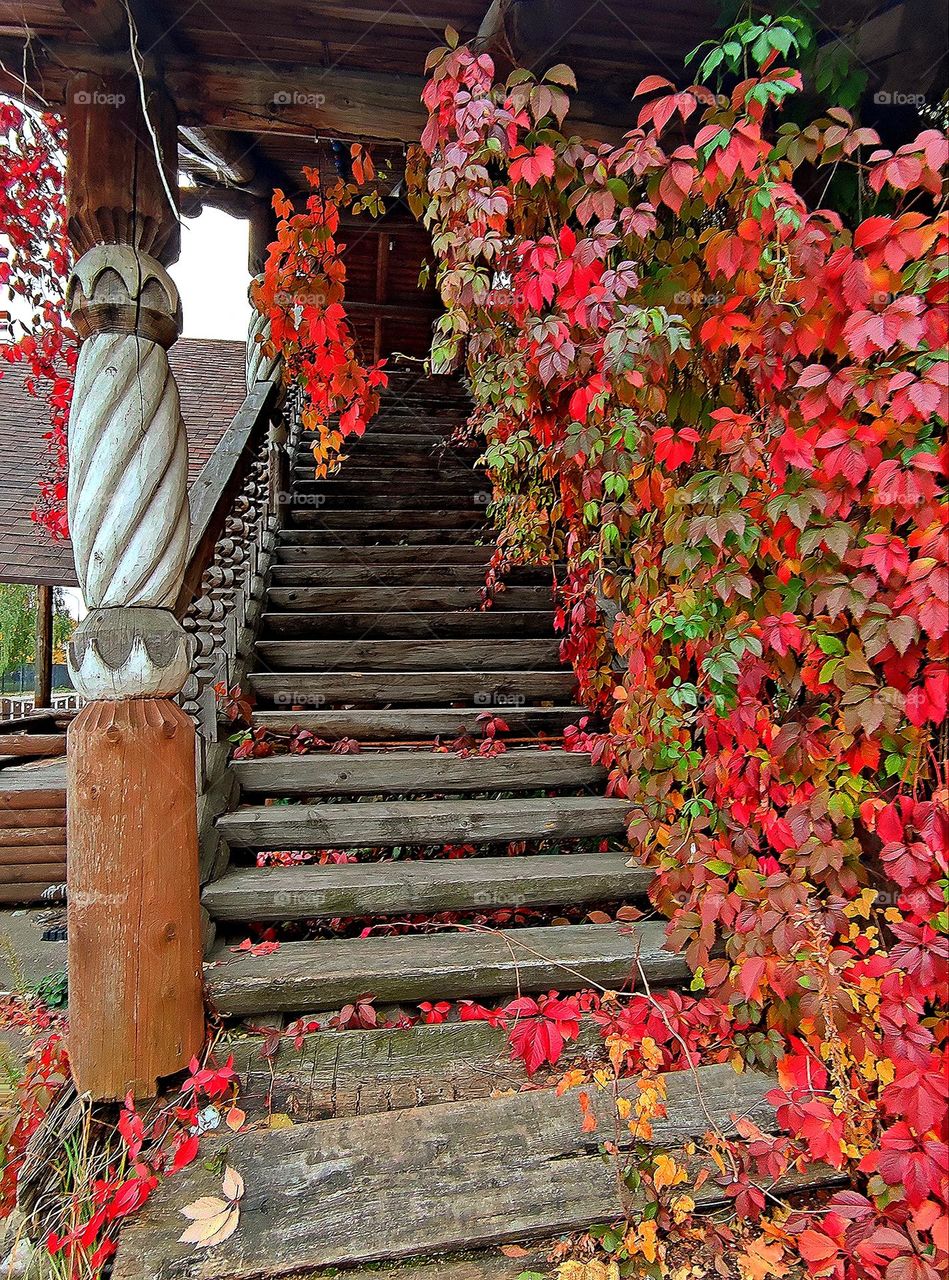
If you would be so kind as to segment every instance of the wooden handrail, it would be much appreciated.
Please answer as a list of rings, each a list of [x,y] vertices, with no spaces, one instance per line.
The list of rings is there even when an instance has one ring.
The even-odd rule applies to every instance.
[[[191,490],[191,532],[186,573],[174,612],[180,620],[199,590],[201,579],[213,556],[214,548],[223,530],[235,498],[246,478],[262,434],[269,424],[270,412],[278,393],[278,383],[259,381],[250,391],[211,456],[205,464]]]

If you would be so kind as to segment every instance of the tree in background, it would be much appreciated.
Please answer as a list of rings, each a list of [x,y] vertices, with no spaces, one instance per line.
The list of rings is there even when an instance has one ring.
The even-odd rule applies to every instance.
[[[0,681],[4,681],[8,674],[27,664],[35,662],[35,644],[37,621],[37,589],[33,585],[0,583]],[[53,661],[63,661],[65,647],[77,622],[70,614],[63,590],[55,588],[53,598]]]

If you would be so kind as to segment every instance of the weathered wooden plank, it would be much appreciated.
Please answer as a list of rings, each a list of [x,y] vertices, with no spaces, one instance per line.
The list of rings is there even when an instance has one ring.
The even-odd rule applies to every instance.
[[[576,692],[576,678],[572,672],[469,671],[377,672],[342,671],[314,674],[310,672],[251,672],[247,679],[259,696],[285,707],[317,708],[338,705],[348,706],[427,705],[433,702],[462,702],[480,707],[482,711],[491,708],[503,717],[507,709],[538,701],[563,704]]]
[[[66,740],[64,734],[48,734],[12,733],[10,734],[0,734],[0,756],[47,757],[64,756],[66,751]]]
[[[341,848],[413,844],[486,842],[557,837],[593,837],[623,833],[629,806],[625,800],[596,797],[562,797],[491,800],[443,798],[414,801],[368,801],[340,804],[245,806],[222,816],[217,826],[232,845],[253,848]]]
[[[571,1231],[622,1215],[614,1165],[598,1153],[598,1135],[582,1134],[577,1096],[542,1090],[497,1099],[442,1104],[413,1111],[302,1124],[288,1130],[230,1135],[226,1140],[229,1162],[241,1172],[246,1186],[238,1229],[223,1245],[200,1253],[175,1243],[182,1227],[181,1206],[200,1196],[220,1192],[220,1175],[195,1164],[164,1184],[122,1233],[113,1280],[253,1280],[294,1275],[317,1266],[386,1260]],[[663,1149],[675,1149],[713,1129],[734,1133],[734,1116],[746,1116],[768,1131],[775,1121],[765,1096],[773,1081],[757,1072],[738,1075],[728,1066],[713,1066],[666,1076],[667,1116],[653,1123],[653,1143]],[[713,1177],[700,1187],[684,1186],[700,1204],[722,1195]],[[609,1099],[595,1099],[611,1135]],[[634,1140],[624,1130],[619,1140],[625,1148]],[[358,1207],[359,1229],[353,1230],[354,1202]]]
[[[333,638],[351,636],[366,639],[434,638],[458,636],[473,638],[515,636],[530,638],[548,637],[554,634],[554,614],[552,608],[520,611],[490,609],[486,611],[424,612],[395,611],[384,613],[367,613],[269,612],[261,617],[261,635],[267,638]]]
[[[434,495],[423,491],[397,492],[392,490],[375,493],[362,491],[358,493],[329,489],[317,482],[295,481],[292,491],[291,505],[305,509],[315,509],[322,513],[349,512],[361,519],[377,521],[383,517],[412,520],[420,513],[428,513],[437,499],[439,509],[468,514],[483,521],[484,511],[487,501],[482,487],[480,500],[476,485],[452,486]]]
[[[38,847],[31,845],[10,845],[0,844],[0,867],[24,865],[39,866],[44,864],[65,865],[66,857],[65,828],[59,832],[57,843],[46,846]]]
[[[431,530],[473,530],[484,525],[484,507],[470,511],[444,510],[438,509],[401,512],[399,523],[408,528]],[[378,513],[353,511],[348,509],[337,511],[328,511],[308,509],[292,509],[290,515],[293,526],[341,530],[361,526],[371,528],[378,520]]]
[[[257,641],[256,652],[272,670],[310,673],[356,671],[385,673],[425,671],[457,672],[480,667],[495,671],[560,671],[560,640],[460,638],[421,640],[343,640]]]
[[[273,756],[263,759],[235,761],[230,767],[245,791],[278,795],[301,794],[401,794],[428,791],[442,792],[499,790],[518,791],[560,787],[601,787],[608,775],[605,767],[593,765],[587,753],[516,748],[492,757],[473,756],[464,757],[450,753],[418,750],[371,752],[349,755],[322,754]]]
[[[32,781],[28,787],[13,789],[9,789],[12,778],[6,771],[3,776],[4,790],[0,791],[0,812],[16,811],[22,814],[53,807],[57,810],[65,808],[66,794],[64,788],[53,787],[37,789]],[[16,819],[28,825],[28,818]]]
[[[450,609],[478,609],[482,601],[481,587],[474,584],[468,586],[430,585],[401,588],[366,586],[271,587],[268,592],[269,607],[297,611],[306,610],[386,612],[390,610],[405,611],[442,611]],[[500,611],[544,608],[552,605],[552,591],[550,586],[515,586],[502,593],[492,608]]]
[[[65,804],[55,806],[43,807],[38,806],[26,808],[21,806],[14,808],[0,808],[0,843],[4,839],[3,832],[12,828],[23,827],[65,827]]]
[[[585,855],[561,854],[506,858],[467,858],[448,862],[421,861],[277,868],[232,868],[205,889],[202,903],[216,920],[265,921],[427,913],[446,911],[471,912],[503,907],[543,906],[631,899],[644,894],[652,878],[650,871],[630,868],[626,852]]]
[[[372,563],[376,565],[402,564],[409,560],[421,558],[430,563],[437,559],[442,565],[457,564],[476,565],[486,568],[490,555],[490,549],[476,544],[449,544],[432,543],[419,545],[411,549],[395,546],[376,547],[371,553]],[[349,547],[319,547],[292,544],[279,546],[276,550],[276,561],[289,564],[347,565],[362,554]]]
[[[41,883],[45,885],[63,882],[66,878],[66,868],[65,855],[61,862],[48,863],[26,858],[14,865],[0,865],[0,884],[13,885],[32,883]]]
[[[52,845],[61,845],[65,843],[65,812],[61,810],[57,816],[61,820],[56,826],[22,826],[13,828],[9,827],[0,830],[0,847],[40,847]]]
[[[437,736],[448,740],[463,732],[480,734],[479,718],[486,709],[478,704],[466,707],[382,708],[312,711],[296,710],[254,711],[254,723],[278,732],[298,727],[309,730],[328,742],[351,736],[360,742],[390,742],[401,739],[431,741]],[[558,705],[546,707],[505,707],[501,714],[510,728],[504,739],[543,734],[559,739],[565,726],[577,723],[586,711],[577,705]]]
[[[379,526],[372,528],[351,526],[329,530],[297,528],[287,528],[281,531],[282,546],[327,546],[348,548],[360,545],[392,545],[413,546],[431,544],[434,537],[440,546],[471,545],[473,532],[467,529],[434,531],[423,528],[413,529],[391,525]]]
[[[331,586],[341,584],[352,586],[370,586],[451,585],[484,587],[485,566],[442,563],[438,549],[426,554],[415,551],[407,551],[401,564],[374,564],[375,557],[372,551],[364,554],[354,548],[348,564],[322,564],[316,561],[299,565],[276,565],[271,572],[272,586]],[[553,580],[551,569],[514,569],[506,579],[511,587],[537,585],[552,590]]]
[[[372,1114],[447,1102],[489,1097],[492,1093],[521,1087],[529,1080],[522,1060],[512,1056],[505,1031],[483,1022],[452,1022],[443,1024],[342,1032],[320,1032],[304,1037],[299,1049],[290,1038],[281,1041],[273,1057],[261,1057],[262,1038],[246,1036],[227,1043],[241,1081],[241,1103],[251,1114],[256,1107],[288,1112],[300,1121]],[[579,1039],[567,1048],[565,1061],[604,1044],[597,1029],[584,1023]]]
[[[214,953],[206,974],[210,999],[227,1015],[333,1009],[369,991],[382,1003],[498,996],[518,990],[576,989],[593,984],[616,987],[634,979],[640,965],[651,983],[660,985],[684,980],[688,971],[682,958],[664,950],[664,925],[650,922],[627,926],[591,925],[535,927],[496,932],[457,930],[447,934],[283,943],[278,951],[265,957],[236,955],[221,947]]]

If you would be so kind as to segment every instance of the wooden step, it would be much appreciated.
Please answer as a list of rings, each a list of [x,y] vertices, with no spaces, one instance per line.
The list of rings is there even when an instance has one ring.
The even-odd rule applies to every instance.
[[[475,670],[482,666],[492,670],[537,672],[560,670],[560,642],[555,639],[449,639],[423,640],[265,640],[256,642],[256,653],[269,670],[310,673],[352,671],[377,672],[385,678],[390,673],[421,671],[427,672]]]
[[[350,527],[331,530],[312,530],[301,528],[284,528],[280,534],[280,546],[331,547],[349,552],[351,547],[366,545],[386,547],[412,547],[432,544],[434,538],[440,547],[459,545],[469,546],[477,541],[477,536],[466,530],[441,531],[436,533],[426,529],[410,529],[393,525],[391,521],[387,527],[368,528],[364,526],[359,528]],[[491,555],[494,547],[486,547],[487,556]]]
[[[512,1058],[505,1032],[482,1021],[462,1021],[350,1031],[323,1031],[307,1034],[299,1045],[289,1037],[283,1038],[272,1055],[262,1059],[260,1037],[244,1036],[227,1041],[241,1082],[240,1103],[250,1114],[257,1108],[292,1113],[298,1121],[382,1113],[465,1099],[486,1098],[499,1089],[517,1090],[529,1081],[522,1059]],[[568,1055],[604,1050],[602,1037],[593,1022],[583,1024],[579,1038],[567,1051]]]
[[[310,610],[369,612],[385,613],[389,611],[438,612],[449,610],[478,609],[482,602],[482,592],[479,586],[436,585],[427,586],[389,587],[348,586],[274,587],[268,589],[267,597],[270,608],[289,609],[295,612]],[[519,611],[552,607],[553,599],[552,585],[542,586],[513,586],[500,593],[491,610],[515,609]]]
[[[530,1090],[503,1097],[446,1103],[407,1112],[310,1122],[276,1130],[259,1129],[207,1139],[208,1155],[162,1184],[121,1233],[112,1280],[275,1280],[312,1274],[319,1268],[423,1257],[467,1248],[570,1234],[623,1216],[645,1210],[645,1197],[619,1187],[615,1163],[600,1154],[601,1134],[614,1134],[613,1095],[590,1090],[600,1126],[596,1134],[583,1133],[577,1091]],[[774,1110],[766,1100],[775,1080],[751,1069],[739,1075],[727,1063],[664,1075],[665,1115],[653,1121],[650,1145],[693,1169],[693,1179],[680,1188],[703,1208],[724,1198],[708,1156],[686,1157],[682,1148],[699,1144],[708,1130],[734,1136],[738,1117],[769,1133],[777,1132]],[[202,1250],[177,1242],[182,1230],[181,1206],[206,1196],[221,1196],[221,1165],[224,1159],[241,1172],[245,1187],[238,1230],[219,1246]],[[794,1174],[774,1187],[774,1193],[827,1181],[832,1172],[821,1166],[804,1175]],[[470,1280],[456,1265],[423,1273],[426,1280]],[[624,1153],[643,1143],[620,1124],[616,1140]],[[638,1097],[635,1080],[623,1083],[623,1096]],[[497,1276],[515,1278],[524,1260]],[[370,1271],[384,1280],[394,1275]]]
[[[373,751],[347,755],[319,754],[275,756],[232,762],[231,769],[244,791],[284,796],[294,794],[407,794],[429,792],[527,791],[557,788],[602,788],[608,776],[605,768],[592,764],[589,755],[560,749],[515,748],[490,757],[424,750],[404,751]]]
[[[482,520],[491,495],[483,487],[479,490],[474,484],[465,487],[455,486],[447,491],[429,494],[421,487],[408,492],[386,491],[374,493],[327,489],[319,482],[296,481],[291,491],[289,506],[291,510],[316,510],[322,513],[350,512],[362,519],[380,520],[385,513],[399,513],[395,518],[410,521],[417,519],[417,513],[428,513],[436,502],[439,509],[457,514],[467,513]]]
[[[386,512],[362,512],[345,509],[330,511],[291,507],[289,515],[292,524],[302,528],[345,529],[352,527],[372,528],[373,523],[390,525],[394,522],[393,517]],[[402,512],[398,522],[408,528],[432,530],[471,530],[483,526],[485,519],[484,507],[464,511],[440,509],[428,509]]]
[[[270,581],[273,586],[330,586],[337,585],[402,587],[416,585],[440,587],[444,584],[473,587],[479,590],[484,587],[486,570],[484,565],[456,564],[441,561],[436,550],[427,561],[418,557],[412,562],[375,564],[374,551],[355,548],[347,564],[314,562],[292,565],[276,564],[271,571]],[[518,567],[505,578],[509,590],[517,586],[545,586],[549,593],[553,588],[553,577],[550,567],[528,568]]]
[[[205,889],[202,902],[214,919],[221,921],[278,921],[433,913],[448,911],[468,913],[502,907],[555,906],[577,903],[624,901],[646,894],[653,873],[629,867],[627,853],[582,855],[563,854],[361,864],[233,869]]]
[[[351,737],[359,742],[432,741],[437,737],[448,740],[465,731],[480,737],[480,720],[488,708],[478,706],[453,708],[433,707],[302,710],[254,710],[253,723],[275,732],[288,732],[295,728],[305,729],[330,742]],[[576,725],[587,712],[575,704],[545,707],[525,706],[491,710],[501,716],[510,729],[502,738],[533,736],[537,734],[559,737],[567,725]]]
[[[492,637],[548,638],[554,635],[554,614],[552,606],[549,610],[516,611],[499,609],[446,612],[408,612],[402,611],[367,613],[269,612],[262,615],[260,633],[263,639],[311,638],[348,638],[388,640],[413,638]]]
[[[500,800],[450,799],[244,806],[223,815],[218,821],[219,830],[230,845],[256,849],[384,847],[408,845],[479,843],[560,837],[594,837],[624,834],[629,804],[625,800],[596,797],[527,798]]]
[[[396,545],[374,547],[371,552],[371,563],[375,566],[404,564],[408,561],[437,561],[442,565],[470,565],[486,569],[491,555],[491,549],[474,543],[447,545],[428,543],[410,548]],[[302,545],[281,545],[276,548],[275,557],[278,563],[287,565],[312,564],[345,566],[353,561],[360,562],[368,558],[368,553],[359,549]]]
[[[251,672],[247,680],[258,697],[286,708],[320,709],[336,706],[346,707],[399,705],[404,706],[428,706],[455,702],[495,711],[503,716],[505,710],[534,702],[565,703],[576,692],[576,678],[572,672],[551,670],[537,673],[516,671],[324,672]]]
[[[206,970],[209,999],[223,1015],[246,1016],[266,1011],[298,1013],[336,1008],[365,994],[374,994],[378,1003],[416,1003],[429,999],[492,998],[552,989],[571,991],[596,984],[613,990],[635,981],[640,970],[652,986],[662,986],[681,981],[689,974],[684,959],[664,950],[665,925],[650,922],[633,925],[580,925],[527,928],[491,932],[455,930],[447,933],[281,943],[279,950],[263,957],[231,953],[223,944],[213,953]]]

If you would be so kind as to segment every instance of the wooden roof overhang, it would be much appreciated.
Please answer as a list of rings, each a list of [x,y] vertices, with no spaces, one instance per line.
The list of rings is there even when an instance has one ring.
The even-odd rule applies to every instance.
[[[635,120],[632,92],[642,75],[655,72],[681,81],[686,53],[717,30],[720,0],[313,0],[22,0],[0,0],[0,88],[27,101],[62,105],[73,72],[130,68],[134,57],[148,74],[163,81],[178,111],[180,166],[193,183],[183,202],[189,213],[208,203],[253,218],[277,186],[292,196],[303,196],[302,166],[332,171],[332,144],[342,139],[370,143],[391,162],[395,186],[405,146],[419,138],[426,116],[420,99],[427,53],[442,42],[447,25],[491,51],[502,66],[570,64],[579,87],[568,119],[575,132],[598,138],[618,138]],[[417,274],[429,240],[400,207],[379,225],[361,219],[347,251],[353,318],[366,345],[391,350],[379,332],[399,330],[398,349],[423,352],[438,302],[432,290],[418,291]],[[945,43],[933,26],[946,23],[945,11],[928,0],[833,0],[821,38],[846,41],[871,75],[870,87],[925,94],[943,80]]]

